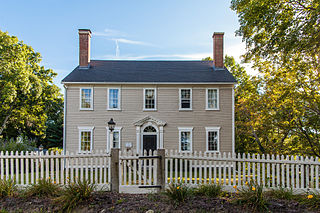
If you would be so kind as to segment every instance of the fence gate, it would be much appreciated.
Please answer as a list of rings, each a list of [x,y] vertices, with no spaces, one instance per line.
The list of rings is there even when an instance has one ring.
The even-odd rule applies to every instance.
[[[119,191],[125,193],[143,193],[156,192],[160,190],[164,185],[164,179],[163,172],[160,171],[164,169],[164,150],[159,150],[151,151],[151,149],[148,153],[146,150],[143,154],[137,154],[131,151],[127,152],[125,151],[119,153]]]

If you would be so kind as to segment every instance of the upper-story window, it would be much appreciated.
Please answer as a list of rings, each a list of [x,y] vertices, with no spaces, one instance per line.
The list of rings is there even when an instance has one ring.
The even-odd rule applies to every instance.
[[[219,89],[215,88],[210,88],[206,90],[206,110],[219,110]]]
[[[148,88],[144,89],[144,110],[156,110],[156,89],[152,88]]]
[[[83,110],[92,110],[93,108],[93,88],[80,88],[80,109]]]
[[[186,88],[188,89],[180,89],[179,92],[180,99],[179,110],[191,110],[192,108],[192,89]]]
[[[108,110],[120,110],[120,89],[118,88],[109,88],[108,91]]]

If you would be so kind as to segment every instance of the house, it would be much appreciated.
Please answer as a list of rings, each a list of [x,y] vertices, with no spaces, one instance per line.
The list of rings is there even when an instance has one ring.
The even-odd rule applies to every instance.
[[[236,80],[223,64],[223,33],[213,33],[213,55],[214,61],[147,61],[113,60],[90,60],[90,47],[91,31],[87,29],[79,29],[79,65],[67,76],[62,81],[65,91],[64,150],[72,152],[80,152],[105,149],[109,150],[113,147],[123,149],[134,149],[140,152],[145,149],[156,149],[161,148],[178,150],[182,152],[200,151],[205,152],[234,152],[234,87]],[[112,118],[117,123],[111,139],[107,123]]]

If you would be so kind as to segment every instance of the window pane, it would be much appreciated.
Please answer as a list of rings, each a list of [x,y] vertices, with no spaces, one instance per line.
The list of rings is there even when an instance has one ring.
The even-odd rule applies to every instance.
[[[120,148],[119,145],[120,145],[119,140],[119,131],[114,131],[113,134],[113,148]]]
[[[181,89],[181,96],[180,98],[181,102],[180,104],[181,108],[185,108],[187,109],[191,108],[191,90],[189,89]]]
[[[218,107],[218,102],[217,89],[209,89],[208,92],[208,101],[207,99],[208,104],[208,108],[213,109],[217,109]]]
[[[211,151],[218,151],[218,135],[217,131],[211,131],[209,132],[208,133],[208,150]]]
[[[191,141],[191,137],[190,139],[191,133],[189,132],[181,132],[181,142],[180,140],[181,147],[181,151],[190,151]]]
[[[155,107],[155,93],[154,89],[146,89],[145,92],[145,108],[148,109],[154,109]]]
[[[82,131],[81,134],[81,151],[90,151],[91,139],[91,132],[89,131]]]
[[[81,108],[91,108],[91,89],[81,89]]]
[[[115,109],[119,108],[119,89],[109,89],[109,108],[111,109]]]

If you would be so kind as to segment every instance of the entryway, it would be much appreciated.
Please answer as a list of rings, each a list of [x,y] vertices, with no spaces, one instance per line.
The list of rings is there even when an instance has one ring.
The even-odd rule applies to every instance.
[[[147,153],[148,155],[151,149],[152,152],[157,149],[157,130],[152,126],[148,126],[144,128],[143,133],[143,152],[147,151]]]

